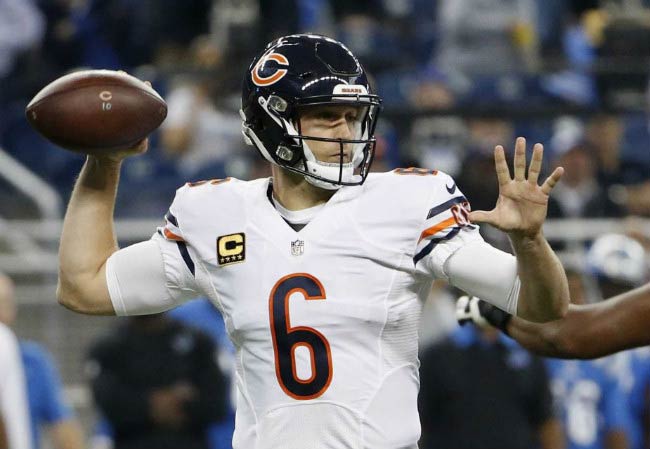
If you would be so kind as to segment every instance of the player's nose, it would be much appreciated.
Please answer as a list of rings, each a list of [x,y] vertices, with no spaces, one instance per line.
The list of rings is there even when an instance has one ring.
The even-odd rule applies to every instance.
[[[353,138],[353,133],[352,124],[346,120],[342,120],[336,129],[336,138],[343,139],[348,139],[348,140]]]

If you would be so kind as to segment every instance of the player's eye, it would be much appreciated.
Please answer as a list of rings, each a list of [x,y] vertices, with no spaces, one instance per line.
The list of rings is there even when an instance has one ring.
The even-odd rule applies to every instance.
[[[335,121],[339,119],[339,115],[333,111],[323,110],[318,113],[317,118],[321,120],[331,121]]]
[[[350,122],[354,122],[358,120],[359,119],[359,115],[357,111],[353,111],[355,112],[350,112],[347,114],[346,115],[346,120]]]

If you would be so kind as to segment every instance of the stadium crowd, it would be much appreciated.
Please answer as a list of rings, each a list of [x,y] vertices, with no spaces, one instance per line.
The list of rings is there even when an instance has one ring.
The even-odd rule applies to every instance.
[[[123,168],[116,212],[117,217],[162,217],[176,189],[185,182],[229,176],[245,179],[268,175],[268,167],[243,143],[239,115],[241,74],[255,52],[274,37],[297,32],[317,32],[335,37],[350,47],[370,73],[385,106],[377,130],[378,145],[375,171],[413,165],[441,169],[454,177],[474,209],[491,210],[498,193],[491,152],[496,144],[510,144],[518,134],[546,145],[546,170],[562,165],[567,173],[550,198],[549,218],[621,218],[621,233],[630,232],[625,248],[617,246],[586,257],[590,262],[576,267],[567,261],[574,301],[595,302],[607,297],[607,282],[632,288],[650,280],[650,235],[626,228],[632,217],[650,217],[650,143],[646,96],[650,58],[650,1],[539,0],[0,0],[0,148],[46,181],[66,199],[84,158],[57,148],[40,138],[24,119],[25,104],[46,84],[69,71],[85,68],[122,69],[152,83],[168,102],[169,116],[152,138],[149,153],[128,161]],[[539,359],[505,336],[469,326],[456,328],[452,300],[460,291],[435,290],[423,321],[421,341],[422,375],[423,449],[530,449],[643,449],[650,443],[650,350],[643,348],[592,362]],[[210,421],[201,428],[211,449],[225,448],[234,421],[225,388],[219,385],[217,410],[203,411]],[[0,177],[0,218],[33,218],[35,210]],[[88,431],[88,444],[97,448],[115,444],[115,430],[126,423],[111,423],[111,408]],[[97,409],[115,402],[120,380],[116,374],[99,386],[99,371],[89,370],[88,384],[94,383]],[[211,366],[229,380],[232,359],[222,332],[204,345],[220,357]],[[170,416],[159,419],[173,427],[191,428],[184,416],[175,416],[170,404]],[[179,398],[164,397],[161,401],[192,402],[197,394],[192,388],[180,388]],[[506,442],[500,425],[515,422],[520,434]],[[51,414],[64,421],[73,419],[68,406],[61,404]],[[162,342],[144,337],[130,330],[147,351]],[[215,309],[200,311],[187,320],[196,325]],[[100,344],[87,354],[97,366]],[[157,376],[139,371],[139,383]],[[143,423],[126,422],[129,431]],[[137,431],[150,432],[146,422]],[[175,332],[192,332],[179,325]],[[48,366],[56,385],[58,375]],[[133,412],[147,413],[145,405]]]

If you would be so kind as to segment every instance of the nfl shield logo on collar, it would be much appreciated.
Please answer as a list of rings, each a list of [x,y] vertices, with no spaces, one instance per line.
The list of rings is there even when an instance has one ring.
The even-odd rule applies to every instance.
[[[301,240],[291,241],[291,254],[294,256],[299,256],[303,254],[304,252],[304,241]]]

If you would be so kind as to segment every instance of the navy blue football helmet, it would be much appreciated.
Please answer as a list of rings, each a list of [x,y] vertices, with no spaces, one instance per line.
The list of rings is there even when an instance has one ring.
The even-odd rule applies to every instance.
[[[365,71],[355,56],[341,43],[325,36],[309,34],[301,34],[282,37],[268,44],[265,50],[254,59],[244,77],[242,93],[242,130],[247,143],[254,146],[265,159],[288,170],[304,175],[306,180],[320,188],[335,189],[343,185],[360,185],[366,180],[373,158],[376,142],[374,133],[381,104],[380,98],[372,93]],[[301,107],[342,104],[358,107],[360,112],[353,139],[327,138],[301,134],[298,116]],[[321,141],[338,142],[340,146],[340,161],[336,163],[318,161],[309,147],[309,141]],[[352,156],[349,162],[344,161],[344,145],[352,145]]]

